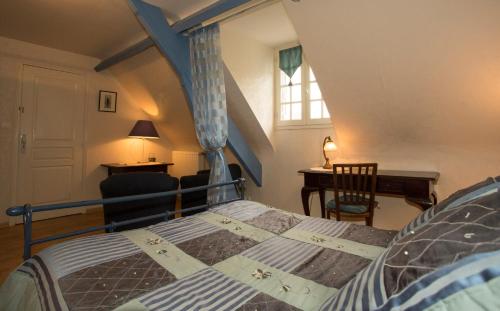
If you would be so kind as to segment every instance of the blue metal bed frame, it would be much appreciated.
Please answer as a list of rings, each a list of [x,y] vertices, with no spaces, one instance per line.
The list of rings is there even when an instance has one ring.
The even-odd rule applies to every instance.
[[[244,199],[245,185],[245,178],[240,178],[233,181],[203,186],[171,191],[111,198],[52,204],[33,206],[29,204],[8,208],[6,212],[7,216],[22,216],[24,229],[24,246],[23,257],[25,261],[31,257],[31,249],[33,245],[39,244],[51,241],[65,238],[108,229],[112,232],[118,227],[152,219],[164,218],[165,222],[169,220],[169,216],[174,215],[179,212],[187,212],[203,210],[211,207]],[[186,193],[189,193],[229,185],[234,185],[237,191],[238,197],[235,199],[228,200],[214,204],[208,204],[175,211],[167,211],[163,213],[117,222],[111,222],[110,224],[91,227],[66,233],[57,234],[37,239],[32,240],[32,231],[33,213],[47,211],[79,207],[108,204],[135,201],[169,196]]]

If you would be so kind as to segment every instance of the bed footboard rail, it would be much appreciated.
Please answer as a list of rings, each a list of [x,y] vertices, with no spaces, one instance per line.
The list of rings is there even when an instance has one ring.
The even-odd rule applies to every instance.
[[[23,257],[25,260],[31,258],[31,249],[34,245],[84,234],[108,229],[112,232],[119,227],[144,221],[163,218],[167,222],[175,213],[198,211],[206,209],[211,207],[244,199],[245,191],[245,178],[240,178],[233,181],[171,191],[111,198],[89,200],[33,206],[28,204],[12,207],[7,209],[6,214],[13,217],[22,216],[24,229],[24,240]],[[64,233],[57,234],[37,239],[32,239],[32,233],[33,213],[63,209],[127,202],[164,197],[200,191],[231,185],[235,185],[237,196],[214,204],[209,204],[183,209],[176,211],[168,211],[158,214],[140,217],[134,219],[116,222],[112,222],[106,225],[96,226]]]

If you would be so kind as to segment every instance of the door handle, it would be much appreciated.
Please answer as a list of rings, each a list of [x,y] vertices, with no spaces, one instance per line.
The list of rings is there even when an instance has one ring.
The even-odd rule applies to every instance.
[[[26,148],[27,140],[26,134],[21,134],[20,137],[20,149],[21,153],[25,153],[26,152]]]

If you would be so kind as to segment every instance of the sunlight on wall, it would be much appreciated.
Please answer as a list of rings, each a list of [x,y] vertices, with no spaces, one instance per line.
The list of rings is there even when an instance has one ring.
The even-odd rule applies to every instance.
[[[150,92],[142,85],[138,81],[134,81],[134,82],[127,85],[128,92],[134,93],[134,106],[142,110],[147,114],[151,116],[158,117],[160,116],[160,111],[158,106],[154,98],[152,97]]]
[[[152,102],[142,101],[142,103],[140,105],[141,109],[147,114],[150,116],[152,116],[157,117],[159,114],[159,110],[157,105],[154,101]]]

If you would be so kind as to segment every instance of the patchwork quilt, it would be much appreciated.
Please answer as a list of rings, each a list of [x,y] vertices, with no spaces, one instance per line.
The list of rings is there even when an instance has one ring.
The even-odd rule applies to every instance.
[[[237,201],[214,208],[206,212],[157,224],[143,229],[86,237],[62,243],[41,252],[22,264],[3,285],[0,309],[17,310],[249,310],[319,310],[333,299],[344,285],[382,253],[396,233],[354,224],[303,216],[279,210],[252,201]]]

